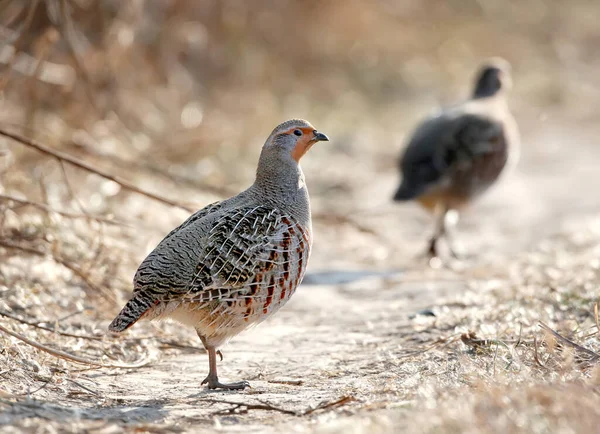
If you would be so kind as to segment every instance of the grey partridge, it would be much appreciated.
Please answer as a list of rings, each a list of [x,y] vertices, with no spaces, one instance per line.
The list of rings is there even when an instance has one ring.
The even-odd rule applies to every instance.
[[[198,211],[166,236],[141,264],[135,275],[133,295],[109,326],[109,331],[120,332],[130,327],[140,319],[171,318],[195,329],[208,353],[209,361],[209,374],[203,382],[211,389],[243,389],[249,385],[246,381],[223,385],[218,379],[216,355],[220,346],[245,329],[264,320],[281,308],[292,296],[304,276],[312,243],[311,215],[309,197],[303,173],[299,164],[301,158],[316,142],[329,140],[326,135],[319,132],[307,121],[294,119],[285,122],[276,127],[265,142],[259,159],[255,182],[248,189],[233,197],[210,205]]]
[[[395,201],[415,200],[435,215],[435,227],[426,253],[432,258],[439,255],[438,240],[443,237],[449,242],[448,224],[450,212],[458,215],[458,211],[489,188],[499,177],[510,159],[514,161],[518,154],[519,137],[517,126],[508,108],[506,95],[511,86],[510,65],[505,60],[496,58],[484,64],[479,71],[471,98],[465,102],[444,110],[420,124],[413,134],[400,159],[399,164],[402,180],[394,196]],[[457,256],[449,241],[450,254]]]

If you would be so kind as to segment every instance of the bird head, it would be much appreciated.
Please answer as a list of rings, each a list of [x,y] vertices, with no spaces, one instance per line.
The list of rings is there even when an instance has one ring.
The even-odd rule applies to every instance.
[[[329,139],[326,135],[317,131],[309,122],[299,119],[293,119],[282,123],[275,128],[267,140],[263,149],[275,152],[286,159],[291,158],[298,164],[301,159],[316,142],[323,141],[328,141]]]
[[[492,58],[483,64],[478,73],[473,96],[475,98],[481,98],[495,95],[502,91],[507,91],[512,87],[511,68],[510,63],[501,58]]]

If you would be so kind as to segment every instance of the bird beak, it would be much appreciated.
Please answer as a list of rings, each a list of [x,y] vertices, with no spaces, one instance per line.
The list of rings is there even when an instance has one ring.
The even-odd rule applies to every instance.
[[[329,141],[329,139],[325,134],[321,133],[316,130],[313,131],[314,136],[311,142],[325,141]]]

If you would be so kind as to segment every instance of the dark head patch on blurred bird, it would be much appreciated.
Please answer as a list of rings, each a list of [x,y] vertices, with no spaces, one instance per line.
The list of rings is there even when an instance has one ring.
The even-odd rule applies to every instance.
[[[477,78],[473,94],[473,98],[483,98],[492,96],[503,90],[509,90],[512,86],[512,82],[510,73],[511,69],[509,62],[501,58],[493,58],[484,63],[480,69]]]

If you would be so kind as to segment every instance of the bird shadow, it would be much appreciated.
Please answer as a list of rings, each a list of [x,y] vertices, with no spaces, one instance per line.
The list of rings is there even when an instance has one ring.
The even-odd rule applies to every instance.
[[[365,270],[327,270],[315,272],[310,272],[305,275],[302,284],[307,286],[316,285],[338,285],[351,283],[371,278],[387,278],[396,277],[402,274],[404,270],[388,270],[384,271],[363,269]]]

